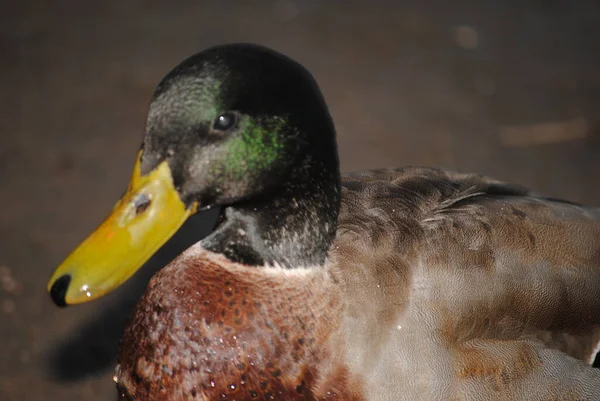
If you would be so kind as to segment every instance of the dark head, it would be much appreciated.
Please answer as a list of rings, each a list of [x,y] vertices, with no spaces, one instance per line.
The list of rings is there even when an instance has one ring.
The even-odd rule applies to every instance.
[[[339,170],[334,127],[322,96],[311,74],[296,62],[271,50],[256,45],[234,44],[211,48],[188,58],[168,74],[157,87],[150,105],[145,135],[128,191],[102,225],[71,254],[56,271],[50,280],[49,288],[57,305],[83,302],[99,297],[124,282],[167,240],[172,236],[189,216],[199,210],[220,206],[227,208],[262,210],[273,216],[286,212],[308,220],[312,214],[290,209],[285,205],[303,203],[323,215],[328,225],[326,238],[319,239],[328,247],[332,240],[339,206]],[[285,216],[275,219],[281,226]]]
[[[200,208],[231,204],[260,194],[267,189],[280,186],[291,179],[290,172],[309,160],[311,164],[335,173],[338,165],[334,129],[321,94],[313,78],[305,68],[286,57],[265,48],[251,45],[229,45],[209,49],[186,60],[165,77],[156,90],[150,108],[141,162],[141,173],[145,174],[156,168],[162,161],[166,161],[171,169],[175,186],[187,206],[196,201]]]

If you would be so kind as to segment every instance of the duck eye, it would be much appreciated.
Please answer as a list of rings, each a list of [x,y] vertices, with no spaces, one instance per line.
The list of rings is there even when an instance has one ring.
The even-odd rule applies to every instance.
[[[213,125],[213,130],[218,131],[226,131],[236,126],[237,122],[237,114],[233,112],[226,112],[221,114],[214,120]]]

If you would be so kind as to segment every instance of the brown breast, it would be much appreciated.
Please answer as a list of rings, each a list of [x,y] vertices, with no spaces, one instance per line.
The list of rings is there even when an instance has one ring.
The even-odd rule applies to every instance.
[[[180,258],[154,276],[137,307],[121,341],[116,378],[121,399],[142,400],[255,400],[359,400],[357,381],[349,377],[343,363],[343,340],[338,330],[342,311],[336,287],[321,269],[289,272],[273,268],[251,268],[231,264],[222,257],[202,251],[192,258]]]

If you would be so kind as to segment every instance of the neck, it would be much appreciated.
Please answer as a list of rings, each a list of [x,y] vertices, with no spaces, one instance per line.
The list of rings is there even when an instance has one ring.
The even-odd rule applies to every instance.
[[[250,265],[276,264],[287,267],[313,266],[323,264],[335,235],[340,199],[340,177],[337,157],[309,158],[307,162],[293,170],[286,182],[264,196],[224,208],[221,215],[222,220],[214,232],[202,241],[203,247],[208,250],[223,254],[233,261]]]

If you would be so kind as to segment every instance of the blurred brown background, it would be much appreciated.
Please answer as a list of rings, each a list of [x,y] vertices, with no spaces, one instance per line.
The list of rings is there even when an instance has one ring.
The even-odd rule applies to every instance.
[[[231,41],[257,42],[287,53],[313,71],[329,103],[338,129],[342,167],[347,170],[414,164],[439,165],[487,174],[521,183],[549,195],[600,205],[600,142],[598,136],[600,113],[600,7],[594,0],[498,1],[494,0],[366,1],[111,1],[98,2],[27,0],[1,3],[0,24],[0,400],[113,400],[116,395],[111,378],[116,345],[130,310],[151,275],[211,225],[211,215],[195,218],[153,258],[131,283],[96,303],[61,310],[53,306],[45,290],[47,278],[60,261],[101,221],[125,188],[143,129],[147,104],[155,85],[166,72],[185,57],[208,46]]]

